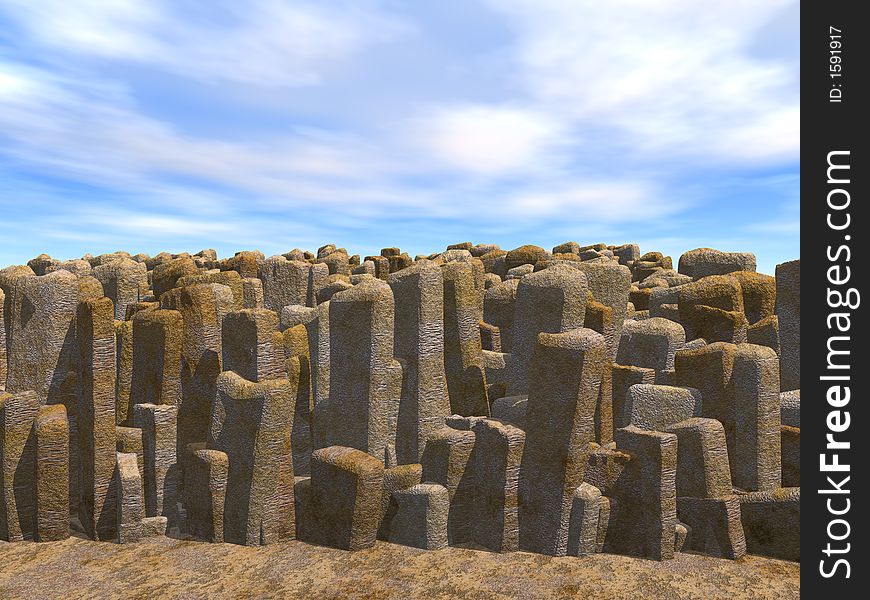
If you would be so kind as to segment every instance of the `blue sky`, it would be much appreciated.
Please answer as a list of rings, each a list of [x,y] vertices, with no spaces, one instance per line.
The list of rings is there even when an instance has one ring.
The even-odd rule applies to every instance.
[[[755,252],[762,272],[799,255],[799,6],[797,2],[727,0],[698,4],[692,1],[444,0],[433,2],[359,0],[279,1],[0,0],[0,265],[19,264],[42,252],[64,259],[122,249],[153,254],[215,248],[221,256],[256,247],[268,255],[335,242],[363,255],[396,245],[412,254],[433,252],[460,241],[496,243],[508,249],[528,242],[548,247],[566,241],[640,244],[642,251],[659,250],[674,256],[700,246]]]

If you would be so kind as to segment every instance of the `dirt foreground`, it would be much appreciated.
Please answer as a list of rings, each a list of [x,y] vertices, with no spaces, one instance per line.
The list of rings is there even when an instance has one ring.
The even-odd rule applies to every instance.
[[[0,544],[0,599],[101,598],[198,598],[435,599],[547,599],[551,598],[626,599],[786,599],[799,597],[799,564],[753,556],[733,561],[679,553],[674,560],[662,562],[603,554],[580,559],[575,557],[556,558],[522,552],[503,554],[454,547],[432,552],[380,542],[374,548],[353,553],[295,542],[253,548],[227,544],[213,544],[160,537],[125,546],[71,538],[63,542]]]

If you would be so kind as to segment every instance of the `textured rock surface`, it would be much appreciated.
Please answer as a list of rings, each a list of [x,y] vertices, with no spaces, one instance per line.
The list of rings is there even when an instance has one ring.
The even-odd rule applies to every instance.
[[[781,265],[775,278],[755,272],[751,255],[700,250],[685,254],[678,274],[669,256],[624,245],[564,243],[551,253],[530,245],[506,253],[493,245],[463,242],[424,257],[392,246],[364,259],[330,243],[313,253],[297,249],[268,259],[256,250],[219,260],[215,252],[146,255],[117,252],[63,262],[45,254],[0,272],[0,521],[0,538],[53,544],[70,534],[146,545],[149,537],[173,536],[262,547],[292,539],[369,552],[377,538],[432,549],[463,545],[504,553],[523,549],[556,557],[571,553],[594,561],[604,551],[664,560],[684,551],[734,559],[754,551],[795,559],[799,553],[799,489],[800,477],[800,411],[794,350],[799,319],[799,262]]]

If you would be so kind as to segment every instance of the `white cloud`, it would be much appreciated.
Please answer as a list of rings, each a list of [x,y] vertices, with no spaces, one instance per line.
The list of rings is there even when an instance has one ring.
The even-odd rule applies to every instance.
[[[144,2],[130,0],[8,0],[4,10],[25,28],[36,42],[63,52],[153,65],[178,75],[207,82],[228,81],[266,87],[307,85],[319,82],[324,68],[352,56],[372,44],[391,40],[409,31],[409,26],[397,19],[388,17],[374,4],[336,0],[328,2],[257,0],[242,3],[216,1],[203,4],[197,11],[193,5],[162,0]]]
[[[755,58],[748,50],[758,32],[789,0],[709,2],[701,6],[689,0],[604,2],[567,0],[487,0],[493,10],[504,15],[519,37],[513,53],[517,65],[516,78],[542,110],[548,110],[581,129],[604,130],[618,137],[633,154],[648,157],[657,153],[720,160],[782,161],[796,159],[799,150],[797,72],[793,63]]]
[[[479,105],[464,105],[437,109],[417,120],[414,133],[417,143],[431,152],[435,159],[449,167],[474,174],[489,175],[510,174],[535,170],[547,159],[553,159],[555,146],[563,142],[563,133],[558,122],[536,111],[519,108]]]

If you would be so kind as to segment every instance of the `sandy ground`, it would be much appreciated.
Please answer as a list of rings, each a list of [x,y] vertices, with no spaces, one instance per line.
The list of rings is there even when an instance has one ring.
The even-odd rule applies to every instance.
[[[799,598],[799,564],[752,556],[733,561],[680,553],[674,560],[662,562],[602,554],[580,559],[573,557],[556,558],[523,552],[504,554],[461,548],[431,552],[380,542],[374,548],[353,553],[294,542],[254,548],[157,537],[132,545],[93,542],[76,538],[50,543],[0,543],[0,598],[36,600],[55,598],[237,598],[398,599],[428,598],[498,599],[511,598],[534,599],[563,598],[606,599],[712,599]]]

